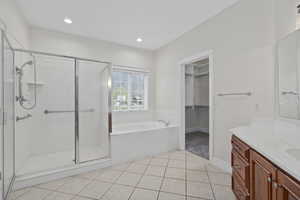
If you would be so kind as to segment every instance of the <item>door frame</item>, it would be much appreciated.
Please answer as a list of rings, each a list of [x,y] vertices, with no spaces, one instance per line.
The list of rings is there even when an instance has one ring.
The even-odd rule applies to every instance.
[[[185,65],[202,60],[206,58],[210,59],[209,60],[209,160],[212,160],[213,156],[214,144],[214,108],[215,110],[214,103],[214,69],[213,50],[206,50],[208,51],[203,51],[193,56],[185,58],[178,63],[179,67],[178,67],[180,74],[180,106],[179,104],[180,112],[180,119],[179,140],[179,145],[180,149],[185,150]]]

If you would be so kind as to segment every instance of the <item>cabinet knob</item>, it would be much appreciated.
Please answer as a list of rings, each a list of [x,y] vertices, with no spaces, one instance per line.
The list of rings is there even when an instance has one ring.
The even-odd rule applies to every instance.
[[[273,185],[274,188],[277,189],[282,186],[276,182],[274,182]]]
[[[267,180],[269,183],[273,181],[272,180],[271,177],[268,177]]]

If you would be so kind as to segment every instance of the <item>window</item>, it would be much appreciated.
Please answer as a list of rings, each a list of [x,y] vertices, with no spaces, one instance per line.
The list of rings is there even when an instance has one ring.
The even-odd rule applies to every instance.
[[[148,74],[145,72],[132,71],[119,69],[114,69],[112,73],[112,107],[113,111],[133,111],[148,110],[148,103],[147,99],[148,95]]]

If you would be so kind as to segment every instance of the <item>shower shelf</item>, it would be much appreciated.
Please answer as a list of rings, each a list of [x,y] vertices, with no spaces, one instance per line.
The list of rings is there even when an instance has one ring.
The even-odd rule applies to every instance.
[[[27,82],[28,87],[29,86],[33,86],[35,85],[38,86],[42,86],[46,84],[42,82],[33,83],[35,82]]]

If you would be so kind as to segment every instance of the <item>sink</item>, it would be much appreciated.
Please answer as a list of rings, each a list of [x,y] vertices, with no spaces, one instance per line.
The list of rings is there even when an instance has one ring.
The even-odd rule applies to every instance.
[[[296,148],[291,148],[293,149],[288,149],[287,148],[286,153],[294,158],[299,161],[300,161],[300,149]]]

